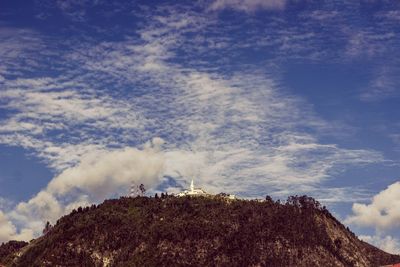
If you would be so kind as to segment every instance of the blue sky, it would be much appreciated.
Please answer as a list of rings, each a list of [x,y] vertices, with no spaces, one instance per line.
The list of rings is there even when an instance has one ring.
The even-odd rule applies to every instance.
[[[392,252],[400,253],[400,193],[399,172],[400,138],[399,41],[400,5],[394,1],[296,1],[272,0],[144,1],[67,0],[63,1],[0,1],[0,241],[37,237],[47,219],[53,221],[75,207],[126,194],[131,182],[144,183],[151,193],[161,190],[175,192],[186,186],[191,178],[208,191],[234,193],[242,197],[263,197],[267,194],[283,199],[292,194],[309,194],[324,203],[339,218],[364,239]]]

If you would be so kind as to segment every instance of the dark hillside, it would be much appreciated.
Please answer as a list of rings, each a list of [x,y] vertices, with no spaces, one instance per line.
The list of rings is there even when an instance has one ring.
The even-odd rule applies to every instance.
[[[78,209],[69,215],[62,217],[47,234],[30,243],[14,261],[13,266],[376,266],[400,262],[400,256],[391,255],[359,240],[317,202],[310,197],[290,197],[284,205],[267,198],[265,202],[241,200],[228,202],[222,198],[179,198],[173,197],[153,198],[143,197],[106,200],[102,205]]]
[[[17,253],[24,247],[29,244],[27,242],[19,241],[10,241],[8,242],[0,245],[0,267],[2,262],[3,264],[10,263],[14,260],[13,259],[15,254]]]

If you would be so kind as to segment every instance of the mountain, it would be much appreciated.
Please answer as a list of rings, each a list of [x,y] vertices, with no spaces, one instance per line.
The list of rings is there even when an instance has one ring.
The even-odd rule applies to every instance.
[[[45,234],[29,243],[7,243],[0,246],[0,263],[6,266],[275,266],[379,266],[400,262],[400,256],[386,253],[360,240],[315,200],[306,196],[292,196],[284,203],[274,201],[267,196],[265,201],[249,200],[228,200],[223,195],[212,197],[175,197],[164,195],[160,197],[142,197],[107,200],[102,204],[75,210],[70,214],[59,219],[54,227],[47,227]]]

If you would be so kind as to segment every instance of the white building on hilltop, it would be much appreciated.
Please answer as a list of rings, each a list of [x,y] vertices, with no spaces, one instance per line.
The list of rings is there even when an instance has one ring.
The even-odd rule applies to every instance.
[[[190,196],[198,196],[217,197],[221,197],[227,199],[232,200],[236,199],[235,195],[228,194],[224,193],[221,193],[216,195],[212,195],[204,191],[203,189],[199,188],[195,188],[194,185],[193,178],[191,182],[190,189],[188,190],[186,190],[175,195],[179,197]]]
[[[177,194],[178,197],[189,196],[205,196],[210,195],[203,190],[204,189],[199,188],[195,188],[194,185],[193,178],[191,182],[190,189],[188,190],[186,190]]]

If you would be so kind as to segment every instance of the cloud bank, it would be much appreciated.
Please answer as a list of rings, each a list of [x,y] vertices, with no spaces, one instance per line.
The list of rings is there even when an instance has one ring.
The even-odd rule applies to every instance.
[[[163,172],[164,162],[164,157],[154,148],[147,148],[144,150],[140,150],[128,147],[114,151],[94,151],[83,156],[78,166],[66,170],[52,180],[47,187],[47,191],[58,196],[62,196],[74,190],[78,190],[84,193],[99,199],[103,199],[112,192],[117,192],[121,190],[121,187],[126,187],[132,181],[145,184],[149,187],[156,185],[160,176]]]
[[[367,204],[355,203],[352,208],[354,214],[347,219],[348,223],[352,223],[363,226],[371,226],[377,229],[382,230],[398,227],[400,226],[400,182],[396,182],[390,186],[373,197],[371,203]]]

